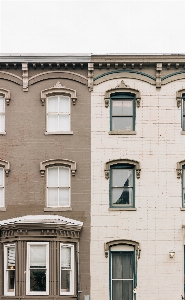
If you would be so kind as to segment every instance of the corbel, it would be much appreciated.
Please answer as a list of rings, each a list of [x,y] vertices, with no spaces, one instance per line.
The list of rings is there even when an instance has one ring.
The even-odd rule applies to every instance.
[[[60,63],[57,63],[57,69],[60,69]]]
[[[156,66],[156,87],[159,88],[161,87],[161,75],[162,67],[162,63],[157,63]]]
[[[22,67],[23,75],[22,73],[23,81],[23,90],[24,92],[28,91],[28,63],[22,63]]]
[[[167,63],[167,69],[170,69],[171,65],[171,63]]]
[[[94,68],[94,64],[92,63],[88,63],[88,88],[90,92],[93,91],[93,82]]]

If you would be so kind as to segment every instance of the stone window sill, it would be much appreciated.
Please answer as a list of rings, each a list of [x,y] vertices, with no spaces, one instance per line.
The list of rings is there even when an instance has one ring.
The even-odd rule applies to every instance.
[[[138,209],[136,208],[128,208],[130,207],[124,208],[119,207],[121,208],[116,207],[118,208],[109,208],[109,211],[135,211]]]
[[[107,134],[112,135],[136,135],[137,133],[136,131],[132,131],[124,130],[126,131],[119,130],[121,131],[109,131],[109,133]]]
[[[72,208],[70,207],[48,207],[43,209],[45,210],[43,211],[72,211]]]
[[[60,132],[45,132],[45,135],[73,135],[73,131],[62,131]]]

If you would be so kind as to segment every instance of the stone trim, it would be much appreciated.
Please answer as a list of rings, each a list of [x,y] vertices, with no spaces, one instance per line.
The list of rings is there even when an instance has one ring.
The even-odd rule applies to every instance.
[[[46,98],[53,95],[62,95],[69,96],[71,99],[74,106],[76,104],[77,99],[76,90],[71,89],[61,85],[61,84],[59,81],[52,87],[41,91],[41,99],[42,105],[44,105]]]
[[[5,100],[7,105],[9,105],[10,99],[10,91],[2,88],[0,88],[0,96],[4,96]]]
[[[122,80],[116,87],[106,91],[105,94],[104,98],[105,102],[105,107],[108,108],[109,106],[110,101],[110,97],[112,93],[130,93],[135,94],[136,99],[137,107],[140,107],[140,104],[141,98],[139,90],[134,89],[129,87],[130,86],[125,85],[124,81]]]
[[[119,239],[121,240],[114,240],[104,243],[104,250],[106,259],[108,257],[109,249],[111,246],[122,245],[131,245],[137,248],[138,252],[138,260],[140,257],[140,252],[141,250],[139,246],[139,243],[135,241],[131,240],[123,239]]]
[[[54,166],[65,166],[71,168],[71,172],[72,176],[75,176],[76,168],[76,162],[72,161],[73,160],[63,159],[49,159],[51,160],[47,160],[40,163],[40,172],[42,177],[44,177],[46,168]]]
[[[138,161],[127,159],[115,159],[117,160],[113,160],[105,163],[105,171],[104,169],[105,174],[105,178],[108,179],[109,179],[110,173],[110,167],[114,165],[121,164],[127,164],[134,165],[136,168],[136,178],[139,179],[140,177],[141,168],[140,167],[140,163]]]
[[[176,170],[177,174],[177,178],[180,179],[182,175],[182,166],[185,165],[185,160],[183,160],[178,162],[177,161],[177,166]]]
[[[0,158],[0,167],[3,167],[6,175],[8,177],[10,170],[10,163],[8,161],[2,160]]]
[[[177,107],[179,108],[181,106],[182,94],[185,94],[185,89],[182,89],[178,91],[177,90],[176,95]]]

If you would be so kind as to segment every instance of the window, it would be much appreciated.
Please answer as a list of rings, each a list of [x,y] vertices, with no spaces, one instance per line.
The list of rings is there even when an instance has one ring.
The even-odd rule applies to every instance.
[[[125,245],[118,245],[120,246],[115,246],[111,247],[111,264],[110,268],[111,268],[110,272],[111,276],[111,300],[123,299],[128,300],[133,300],[133,297],[135,285],[135,274],[136,270],[135,265],[136,265],[135,260],[135,253],[134,248],[133,246]]]
[[[70,98],[69,96],[59,95],[55,95],[57,96],[52,96],[47,98],[47,132],[55,132],[70,131]]]
[[[51,167],[47,169],[47,206],[50,207],[70,207],[70,170],[68,167],[60,166],[54,166],[56,167]]]
[[[0,95],[0,133],[4,133],[5,131],[5,99],[4,97]]]
[[[111,107],[110,111],[111,115],[110,122],[110,130],[113,131],[134,131],[135,129],[135,98],[133,94],[127,93],[117,93],[115,94],[111,94]]]
[[[4,207],[4,168],[2,167],[0,167],[0,207]]]
[[[35,243],[30,241],[27,245],[27,284],[26,288],[27,292],[27,295],[48,295],[49,293],[49,243],[43,242],[39,242]]]
[[[114,166],[111,166],[110,185],[110,206],[113,207],[131,206],[132,208],[134,205],[134,176],[135,174],[133,166],[129,165],[118,165]]]
[[[60,288],[60,294],[63,295],[73,295],[74,293],[74,245],[68,244],[60,244]]]
[[[9,295],[14,296],[15,294],[15,244],[6,244],[8,245],[4,245],[4,295],[11,296]]]

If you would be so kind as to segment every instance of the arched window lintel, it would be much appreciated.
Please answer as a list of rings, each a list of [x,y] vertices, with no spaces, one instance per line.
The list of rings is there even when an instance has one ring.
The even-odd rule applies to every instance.
[[[2,160],[0,158],[0,167],[3,167],[6,175],[7,177],[9,175],[10,167],[10,163],[8,161]]]
[[[104,243],[104,247],[105,255],[106,259],[108,256],[109,249],[111,246],[124,245],[131,245],[137,248],[138,252],[138,258],[140,258],[140,251],[141,251],[140,247],[139,242],[138,242],[131,240],[123,239],[119,239],[121,240],[114,240]]]
[[[9,105],[10,99],[10,91],[2,88],[0,88],[0,96],[3,96],[4,97],[7,104],[8,105]]]
[[[72,161],[73,160],[63,159],[49,159],[51,160],[47,160],[40,163],[40,172],[42,177],[43,175],[44,177],[46,168],[56,166],[62,166],[69,167],[71,169],[71,173],[74,177],[75,176],[76,168],[76,162]]]
[[[138,161],[127,159],[118,159],[116,160],[112,160],[108,162],[105,163],[105,178],[108,179],[109,179],[110,171],[110,167],[116,165],[121,164],[125,164],[134,165],[136,169],[136,176],[138,180],[140,177],[141,168],[140,167],[140,163]]]

